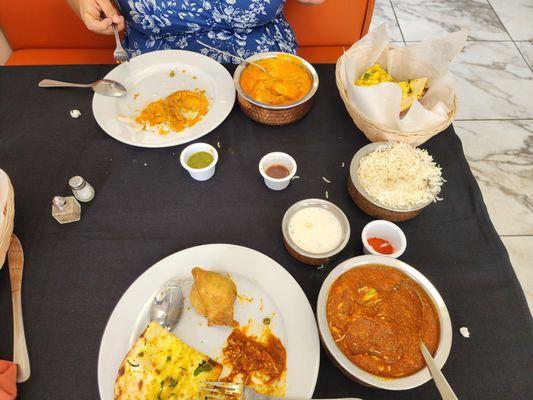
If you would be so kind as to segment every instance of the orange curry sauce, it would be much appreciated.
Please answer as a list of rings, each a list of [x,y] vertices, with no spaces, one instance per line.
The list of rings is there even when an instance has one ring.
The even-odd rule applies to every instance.
[[[411,375],[426,366],[419,348],[420,337],[433,355],[438,347],[440,331],[439,319],[434,305],[424,290],[408,276],[397,270],[386,266],[374,264],[349,270],[338,277],[331,287],[327,302],[327,318],[330,331],[337,345],[347,358],[365,371],[385,378],[396,378]]]
[[[286,352],[284,347],[280,340],[269,331],[265,333],[265,340],[260,342],[256,337],[246,335],[241,329],[234,329],[227,340],[227,344],[223,350],[224,363],[230,364],[232,368],[231,373],[222,380],[230,382],[238,375],[242,375],[242,380],[245,385],[249,385],[255,374],[259,374],[264,384],[269,384],[279,380],[282,376],[286,368]]]
[[[199,122],[208,111],[209,103],[204,91],[179,90],[173,93],[165,98],[149,103],[139,114],[135,119],[136,122],[144,126],[148,125],[154,126],[163,124],[167,126],[160,126],[159,133],[164,135],[169,133],[167,127],[176,132],[179,132]]]

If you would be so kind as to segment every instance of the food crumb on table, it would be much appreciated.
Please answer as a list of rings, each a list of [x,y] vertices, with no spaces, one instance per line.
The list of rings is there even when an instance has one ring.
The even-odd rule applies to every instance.
[[[326,199],[329,199],[329,194],[327,190],[326,189],[325,194]]]
[[[321,270],[325,268],[325,267],[322,263],[321,265],[317,266],[316,270],[317,268],[317,270]]]
[[[221,145],[219,141],[217,142],[217,146],[220,150],[221,146]]]
[[[470,337],[470,333],[468,328],[466,327],[462,327],[459,329],[462,336],[466,338],[468,338]]]
[[[346,167],[345,166],[345,162],[342,162],[341,167],[342,168]]]
[[[145,162],[144,165],[145,167],[148,166],[148,163]]]
[[[70,110],[70,115],[71,117],[76,119],[80,117],[82,115],[80,111],[76,109],[72,109],[74,110]]]
[[[323,176],[322,175],[322,180],[329,184],[330,183],[332,182],[327,178]]]
[[[292,177],[291,180],[299,179],[301,178],[297,175],[296,175]]]

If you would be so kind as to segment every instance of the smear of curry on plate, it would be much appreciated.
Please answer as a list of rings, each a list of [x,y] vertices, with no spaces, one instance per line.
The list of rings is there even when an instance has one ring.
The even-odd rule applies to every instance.
[[[252,64],[248,65],[242,72],[240,78],[240,85],[245,93],[255,100],[270,105],[284,105],[292,103],[304,97],[310,91],[312,84],[312,78],[306,68],[297,58],[290,55],[280,55],[276,57],[261,59],[254,62],[265,68],[266,72]]]
[[[286,373],[286,351],[281,341],[267,327],[260,337],[247,334],[246,327],[242,328],[234,329],[228,337],[226,346],[223,349],[223,366],[229,366],[230,370],[229,374],[222,378],[223,381],[232,382],[241,382],[252,387],[258,392],[266,395],[283,396],[285,391],[284,380]]]
[[[431,353],[434,354],[438,346],[440,331],[439,319],[435,307],[426,292],[413,280],[398,270],[383,265],[373,264],[366,266],[350,269],[337,278],[331,287],[328,298],[326,311],[329,328],[335,342],[348,359],[367,372],[386,378],[397,378],[411,375],[426,365],[418,346],[421,338]]]
[[[162,99],[150,103],[144,107],[135,119],[136,122],[143,125],[143,129],[150,127],[157,127],[159,133],[164,135],[171,131],[178,132],[182,131],[186,128],[192,126],[201,120],[207,114],[209,106],[209,102],[204,91],[179,90]]]

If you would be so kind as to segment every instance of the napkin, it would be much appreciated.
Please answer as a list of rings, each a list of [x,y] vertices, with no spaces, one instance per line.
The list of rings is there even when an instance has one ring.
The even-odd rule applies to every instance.
[[[467,33],[463,31],[455,32],[442,37],[392,49],[389,47],[390,39],[383,24],[356,43],[342,56],[341,66],[344,70],[341,76],[351,102],[370,120],[384,125],[391,129],[409,132],[430,129],[446,120],[453,107],[454,97],[454,82],[449,72],[449,65],[454,56],[463,48],[467,38]],[[400,117],[400,110],[402,94],[400,86],[394,83],[385,82],[372,86],[355,86],[354,82],[370,67],[377,62],[397,81],[428,77],[428,92],[418,101],[417,99],[404,115]]]
[[[17,393],[16,379],[17,373],[17,365],[12,362],[0,360],[0,400],[12,400],[16,399]]]

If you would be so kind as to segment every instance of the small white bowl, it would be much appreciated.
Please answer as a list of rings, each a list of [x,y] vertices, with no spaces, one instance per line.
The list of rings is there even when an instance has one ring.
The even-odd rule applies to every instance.
[[[209,179],[214,175],[215,171],[215,167],[217,163],[218,159],[218,153],[216,149],[212,146],[206,143],[195,143],[186,147],[182,152],[180,156],[180,161],[183,168],[187,170],[192,178],[198,181],[205,181]],[[213,157],[213,161],[207,167],[198,169],[190,167],[187,163],[189,157],[198,152],[202,152],[202,151],[210,153]]]
[[[272,190],[278,191],[285,189],[289,185],[297,170],[297,164],[293,157],[283,152],[273,152],[265,155],[259,162],[259,169],[260,173],[264,179],[265,185]],[[282,178],[272,178],[266,174],[266,170],[273,165],[284,165],[289,171],[289,176]]]
[[[369,254],[396,258],[400,257],[406,249],[407,242],[406,237],[402,230],[394,223],[384,220],[376,220],[367,224],[362,230],[361,237],[365,254]],[[387,241],[392,245],[395,250],[392,254],[385,254],[378,252],[368,243],[368,239],[373,237],[378,237]]]

